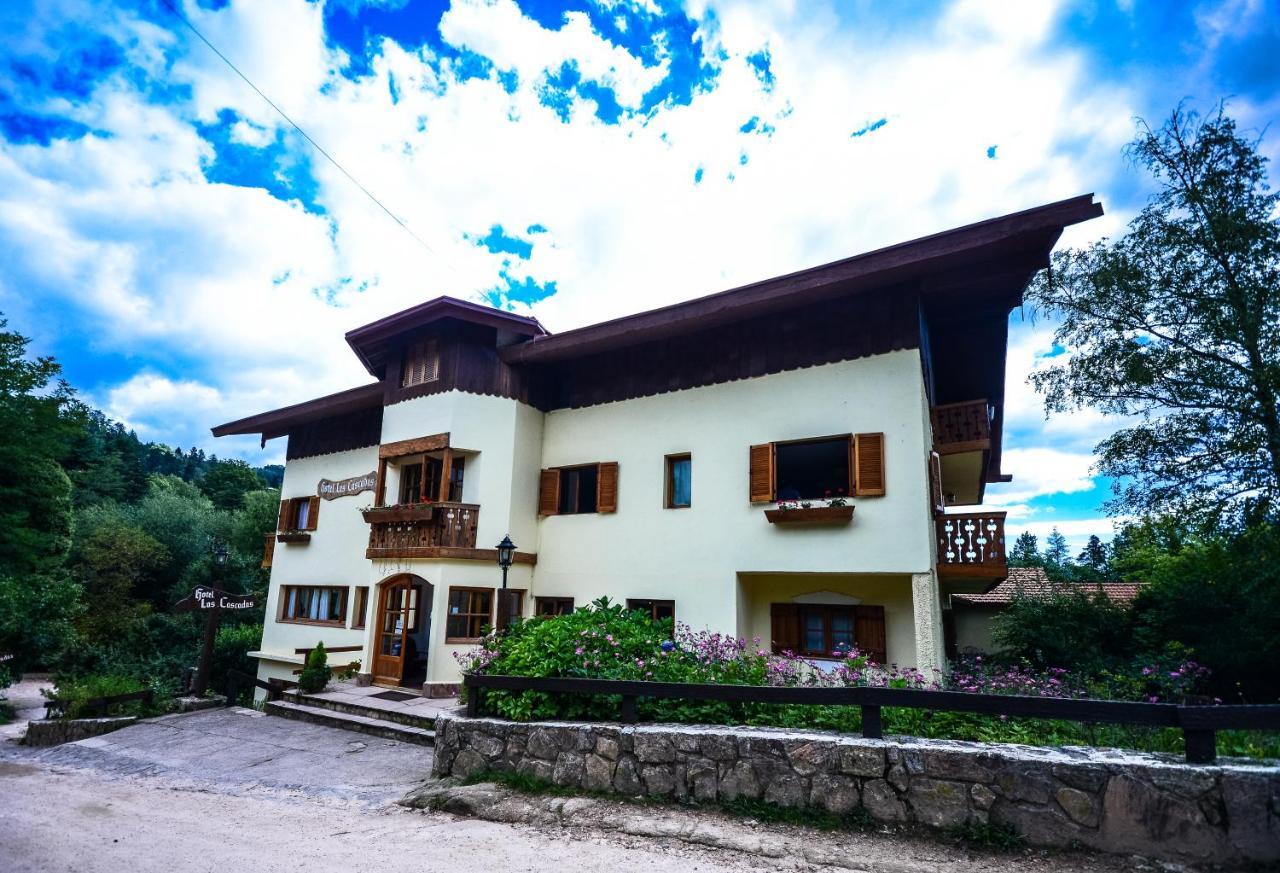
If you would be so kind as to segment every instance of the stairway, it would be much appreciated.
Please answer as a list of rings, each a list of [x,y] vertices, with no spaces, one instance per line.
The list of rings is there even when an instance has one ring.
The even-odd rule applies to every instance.
[[[265,711],[271,715],[362,733],[378,737],[424,746],[435,746],[434,719],[316,695],[310,695],[292,690],[284,693],[283,700],[266,702]]]

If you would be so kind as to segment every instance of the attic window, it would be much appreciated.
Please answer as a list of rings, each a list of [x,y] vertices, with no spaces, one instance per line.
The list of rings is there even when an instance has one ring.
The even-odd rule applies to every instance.
[[[438,345],[436,339],[424,339],[405,348],[401,374],[401,387],[410,387],[436,381],[439,376],[439,358]]]

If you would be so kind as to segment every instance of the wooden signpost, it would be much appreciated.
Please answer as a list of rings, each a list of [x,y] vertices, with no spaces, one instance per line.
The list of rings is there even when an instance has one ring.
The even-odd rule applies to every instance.
[[[377,472],[373,471],[368,474],[337,480],[322,479],[318,481],[317,494],[325,500],[332,500],[361,493],[365,491],[372,491],[376,488]]]
[[[252,595],[231,593],[209,586],[201,585],[194,588],[192,595],[179,601],[175,606],[175,610],[181,612],[195,611],[207,613],[204,637],[197,672],[192,684],[191,695],[201,698],[207,690],[219,617],[224,610],[252,609],[257,603]]]

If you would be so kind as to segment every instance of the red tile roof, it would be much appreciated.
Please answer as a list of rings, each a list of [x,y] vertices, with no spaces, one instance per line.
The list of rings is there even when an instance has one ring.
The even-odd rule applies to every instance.
[[[1042,568],[1009,568],[1007,579],[999,583],[990,591],[980,594],[953,594],[952,602],[967,605],[1008,605],[1015,595],[1020,592],[1025,596],[1047,596],[1057,589],[1075,587],[1069,583],[1057,583],[1050,581]],[[1140,587],[1139,583],[1121,582],[1080,585],[1089,591],[1097,591],[1100,587],[1112,601],[1127,606],[1136,596]]]

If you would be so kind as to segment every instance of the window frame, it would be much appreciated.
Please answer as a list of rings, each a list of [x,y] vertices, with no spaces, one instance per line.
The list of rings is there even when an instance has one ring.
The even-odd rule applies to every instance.
[[[483,636],[483,628],[486,624],[492,628],[494,620],[494,611],[496,607],[496,589],[491,587],[469,586],[449,586],[447,594],[445,608],[445,644],[470,644],[479,641]],[[463,612],[455,613],[451,611],[454,592],[473,594],[483,594],[488,596],[488,613],[474,612]],[[452,634],[452,621],[456,618],[461,618],[467,621],[466,630],[470,630],[470,620],[478,616],[484,616],[487,621],[480,626],[481,633],[477,636],[456,636]]]
[[[626,605],[627,611],[649,611],[652,622],[661,620],[656,613],[659,608],[666,606],[670,608],[670,616],[674,626],[676,620],[675,599],[644,598],[626,598]],[[645,606],[639,604],[649,604]]]
[[[846,433],[799,439],[776,441],[771,443],[773,456],[772,465],[772,501],[789,500],[803,500],[807,501],[827,499],[831,497],[840,497],[849,498],[854,496],[855,482],[855,461],[853,457],[854,433]],[[788,446],[843,441],[846,467],[846,480],[843,493],[801,496],[797,498],[784,498],[779,495],[779,448]]]
[[[692,502],[692,485],[691,481],[692,467],[691,452],[664,455],[664,508],[671,509],[678,509],[691,508]],[[689,494],[687,503],[674,503],[675,487],[675,465],[680,462],[689,462]]]
[[[837,613],[847,613],[849,624],[849,635],[852,641],[851,645],[857,648],[856,630],[857,612],[856,605],[846,604],[798,604],[799,630],[798,644],[795,654],[807,658],[832,660],[834,647],[831,617]],[[824,649],[820,654],[803,647],[807,632],[805,622],[806,616],[820,613],[823,617],[823,637]]]
[[[556,468],[559,478],[557,515],[583,515],[598,514],[599,500],[599,462]],[[595,477],[594,490],[594,504],[591,509],[587,510],[580,508],[581,494],[581,478],[575,480],[574,503],[574,508],[570,510],[563,509],[567,492],[566,485],[566,474],[576,474],[589,469]]]
[[[280,588],[279,602],[277,612],[277,623],[282,623],[345,628],[347,623],[349,600],[349,586],[313,585],[285,585]],[[290,605],[290,593],[302,591],[321,591],[340,592],[340,602],[341,616],[336,619],[318,619],[291,617],[286,615]]]
[[[575,609],[575,598],[563,596],[535,596],[534,617],[559,617],[572,613]],[[561,611],[544,611],[543,607],[548,605],[564,607],[567,603],[568,609]]]
[[[371,586],[365,585],[354,586],[354,594],[351,599],[352,606],[351,617],[351,629],[365,629],[367,625],[367,618],[370,590]]]

